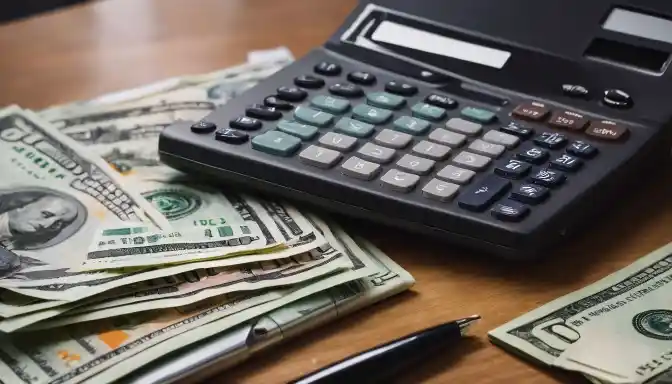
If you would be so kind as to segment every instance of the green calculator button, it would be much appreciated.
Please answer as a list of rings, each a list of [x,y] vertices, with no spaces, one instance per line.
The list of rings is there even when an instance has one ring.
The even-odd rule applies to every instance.
[[[461,110],[462,116],[480,123],[486,124],[491,122],[495,120],[496,116],[494,112],[484,109],[473,107],[466,107]]]
[[[315,137],[318,132],[318,128],[314,126],[309,125],[294,121],[284,120],[278,121],[277,128],[278,130],[289,134],[298,137],[303,140],[309,140]]]
[[[429,130],[430,126],[429,122],[419,119],[408,116],[402,116],[394,121],[393,125],[395,130],[403,132],[414,135],[420,135],[424,134]]]
[[[284,156],[290,156],[300,147],[301,141],[299,138],[290,135],[279,131],[272,130],[253,138],[251,142],[253,149],[273,155]]]
[[[353,110],[353,116],[360,120],[368,123],[377,124],[382,124],[388,121],[392,117],[392,112],[388,110],[370,106],[365,104],[361,104],[356,106]]]
[[[295,119],[307,124],[316,126],[323,127],[327,126],[332,123],[334,117],[332,114],[305,106],[297,106],[294,112]]]
[[[425,103],[416,103],[412,108],[412,114],[417,117],[428,120],[434,121],[438,121],[442,119],[446,116],[446,110],[443,108],[435,106]]]
[[[400,96],[385,92],[375,92],[367,94],[367,104],[382,108],[391,109],[397,109],[404,105],[406,100]]]
[[[311,101],[311,105],[316,108],[332,113],[338,114],[347,111],[350,105],[349,101],[345,99],[328,96],[321,95],[314,97]]]
[[[337,132],[343,133],[347,135],[356,137],[360,138],[364,138],[370,136],[374,130],[374,126],[371,124],[349,118],[344,117],[337,122],[335,126]]]

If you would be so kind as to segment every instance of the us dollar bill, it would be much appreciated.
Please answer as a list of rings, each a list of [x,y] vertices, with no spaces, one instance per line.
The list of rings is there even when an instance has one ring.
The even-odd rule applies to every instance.
[[[189,343],[230,328],[307,296],[375,273],[375,265],[366,253],[362,251],[347,234],[331,229],[334,233],[348,243],[348,249],[355,252],[347,255],[352,262],[352,268],[289,287],[259,291],[242,292],[216,297],[187,306],[155,311],[145,311],[131,315],[59,328],[59,333],[51,330],[15,334],[0,338],[0,377],[7,381],[30,384],[51,383],[55,384],[80,382],[122,362],[129,362],[137,354],[154,346],[166,353]],[[170,344],[178,335],[198,328],[188,339],[180,339]],[[91,380],[101,383],[108,381],[105,377],[98,377]],[[151,355],[147,355],[140,365],[144,364]],[[222,319],[214,327],[211,322]],[[334,248],[345,248],[339,244]]]
[[[189,378],[190,382],[205,381],[214,370],[221,371],[240,363],[255,354],[291,338],[296,337],[311,329],[321,326],[413,287],[415,281],[412,276],[371,243],[360,237],[354,237],[355,242],[373,259],[377,271],[369,276],[322,291],[293,302],[247,322],[212,338],[197,342],[186,348],[182,348],[145,365],[134,371],[127,369],[117,375],[119,384],[153,384],[174,382],[179,378]],[[90,378],[91,383],[101,380],[111,381],[114,377],[105,370],[98,376]],[[151,348],[135,356],[139,361],[145,361],[144,355],[155,351]],[[213,354],[203,353],[193,353],[193,348],[199,348],[200,351],[213,350]],[[187,332],[175,338],[189,338],[191,332]],[[114,367],[115,371],[125,366]]]
[[[489,332],[492,342],[506,349],[549,365],[554,365],[562,360],[566,353],[596,343],[596,338],[602,338],[604,343],[622,343],[619,351],[626,354],[630,351],[638,351],[635,342],[650,346],[664,338],[672,338],[672,314],[669,310],[669,299],[672,295],[672,243],[640,259],[627,267],[610,275],[591,285],[555,300]],[[667,369],[667,363],[659,365],[649,362],[642,356],[638,359],[634,358],[618,369],[630,369],[629,375],[635,374],[632,363],[641,364],[636,368],[650,377]],[[606,352],[600,352],[599,356],[606,356]],[[650,350],[659,353],[659,349]],[[661,312],[654,312],[662,308]]]

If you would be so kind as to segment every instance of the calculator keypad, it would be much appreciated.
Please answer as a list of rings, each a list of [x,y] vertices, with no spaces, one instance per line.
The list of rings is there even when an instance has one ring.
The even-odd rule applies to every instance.
[[[416,85],[399,80],[378,79],[373,73],[345,68],[335,62],[316,63],[312,72],[295,77],[292,84],[277,88],[275,93],[248,107],[244,115],[231,121],[228,128],[219,128],[214,137],[222,143],[241,145],[249,140],[253,149],[276,156],[295,156],[305,165],[343,174],[347,178],[395,193],[410,194],[415,191],[431,204],[453,204],[459,208],[508,222],[522,221],[548,200],[600,153],[600,143],[627,140],[629,132],[625,126],[611,121],[596,119],[574,111],[558,109],[537,101],[522,102],[509,113],[495,111],[439,93],[421,93]]]

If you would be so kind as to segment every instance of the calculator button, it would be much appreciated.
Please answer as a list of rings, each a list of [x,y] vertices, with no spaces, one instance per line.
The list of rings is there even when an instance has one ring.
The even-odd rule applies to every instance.
[[[528,103],[522,104],[516,107],[512,112],[513,115],[519,118],[528,120],[537,121],[543,120],[548,114],[550,110],[545,104],[537,102]]]
[[[370,124],[349,118],[343,117],[335,125],[336,131],[352,136],[360,138],[365,138],[371,135],[374,131],[374,126]]]
[[[388,163],[393,157],[395,153],[395,150],[387,148],[370,143],[366,143],[357,151],[364,159],[378,163]]]
[[[504,221],[517,222],[523,219],[529,214],[530,210],[528,207],[518,202],[510,200],[505,200],[495,204],[491,211],[492,216],[500,220]]]
[[[533,129],[527,127],[519,123],[515,122],[510,122],[508,125],[500,127],[499,130],[506,133],[516,136],[524,140],[530,138],[534,133]]]
[[[625,92],[621,90],[615,89],[609,89],[604,91],[603,99],[603,103],[609,107],[618,108],[627,108],[631,106],[633,102],[631,96]]]
[[[246,115],[249,117],[256,118],[264,120],[276,120],[282,117],[282,113],[275,108],[263,106],[263,105],[256,104],[246,109]]]
[[[311,105],[316,108],[324,110],[330,113],[337,114],[343,113],[348,110],[350,106],[350,102],[346,99],[329,96],[320,95],[315,97],[311,101]]]
[[[540,169],[531,179],[532,182],[546,187],[554,187],[558,186],[563,183],[566,177],[562,172],[548,169]]]
[[[357,142],[357,139],[353,137],[332,132],[328,132],[319,139],[319,143],[325,146],[338,151],[346,152],[352,149]]]
[[[307,96],[307,92],[305,90],[295,87],[283,87],[276,89],[277,97],[283,100],[288,101],[296,102],[304,100]]]
[[[490,130],[481,138],[485,141],[496,144],[504,145],[506,148],[511,149],[517,146],[520,141],[518,137],[511,134],[506,133],[494,130]]]
[[[545,162],[549,156],[549,154],[546,150],[536,147],[528,147],[517,153],[516,156],[517,158],[533,164],[541,164]]]
[[[298,137],[303,140],[311,140],[316,136],[318,132],[318,128],[314,126],[310,125],[303,124],[298,122],[286,120],[282,120],[278,122],[277,127],[278,130],[289,134]]]
[[[260,129],[262,125],[261,121],[257,120],[258,119],[243,116],[232,120],[228,123],[230,127],[247,131],[252,131]]]
[[[626,137],[628,133],[628,129],[621,125],[611,121],[607,120],[603,120],[598,122],[593,122],[589,127],[586,132],[587,135],[597,138],[607,140],[617,140],[622,137]]]
[[[352,82],[363,85],[371,85],[375,83],[376,79],[375,75],[367,72],[361,71],[356,71],[348,74],[347,79]]]
[[[223,128],[215,131],[215,140],[222,141],[231,144],[240,144],[245,142],[249,139],[249,135],[245,133],[229,128]]]
[[[403,97],[389,93],[385,92],[375,92],[367,94],[367,104],[382,108],[391,109],[397,109],[403,106],[406,101]]]
[[[383,124],[391,118],[392,114],[389,110],[387,110],[370,106],[363,104],[361,104],[356,106],[353,110],[353,117],[365,122],[375,124]]]
[[[318,77],[310,75],[302,75],[294,78],[294,84],[300,87],[311,89],[316,89],[321,88],[325,84],[324,80]]]
[[[582,141],[576,141],[568,145],[567,152],[571,154],[581,158],[588,159],[593,157],[597,154],[598,150],[597,148],[590,144]]]
[[[371,179],[377,175],[381,168],[379,164],[374,163],[352,156],[341,165],[342,171],[345,175],[360,179],[367,180]]]
[[[564,171],[573,172],[577,170],[582,166],[583,162],[578,158],[567,154],[563,154],[558,157],[554,159],[550,162],[550,167]]]
[[[472,153],[466,151],[462,151],[456,156],[452,160],[452,162],[460,166],[473,170],[478,171],[483,169],[488,166],[490,162],[490,158],[488,157]]]
[[[317,64],[314,68],[314,70],[316,73],[328,76],[335,76],[340,74],[342,69],[340,65],[324,61]]]
[[[523,203],[535,205],[541,203],[548,197],[549,193],[548,189],[544,186],[532,184],[522,184],[516,189],[512,192],[510,198],[519,201]]]
[[[209,133],[215,130],[217,126],[214,123],[205,121],[200,121],[195,123],[190,127],[190,128],[192,132],[201,134],[205,133]]]
[[[574,98],[587,98],[589,94],[589,90],[585,87],[580,85],[568,84],[563,84],[562,87],[563,93],[568,96]]]
[[[567,138],[563,134],[557,133],[543,132],[533,140],[538,145],[545,148],[552,149],[557,149],[563,147],[567,142]]]
[[[441,201],[447,201],[454,197],[459,189],[459,185],[437,179],[433,179],[425,185],[422,190],[422,193],[424,197]]]
[[[445,125],[447,129],[468,135],[469,136],[475,136],[479,134],[482,129],[482,125],[477,123],[472,122],[459,118],[452,118],[447,121]]]
[[[491,174],[489,175],[479,183],[472,186],[463,192],[458,200],[458,205],[462,208],[474,211],[482,211],[491,205],[511,188],[511,183],[507,180]]]
[[[435,106],[425,103],[417,103],[411,108],[413,116],[432,121],[439,121],[446,117],[446,110],[443,108]]]
[[[374,139],[375,142],[382,145],[398,149],[406,147],[412,139],[411,135],[405,133],[399,132],[389,129],[383,129]]]
[[[437,128],[431,132],[429,136],[428,135],[429,140],[455,148],[461,146],[466,140],[466,136],[462,134],[449,131],[442,128]]]
[[[559,111],[554,113],[553,113],[548,123],[552,126],[560,128],[564,128],[572,131],[576,131],[583,130],[588,122],[588,119],[582,114],[570,111]]]
[[[252,148],[269,154],[283,156],[291,156],[300,146],[301,140],[293,136],[276,130],[273,130],[254,137],[251,142],[252,144]]]
[[[280,110],[291,110],[293,107],[293,105],[287,102],[282,100],[275,96],[269,96],[264,99],[264,105],[268,107],[272,107],[277,109]]]
[[[479,139],[475,139],[469,146],[468,149],[473,152],[493,158],[497,158],[504,152],[506,148],[502,145],[490,143],[484,141]]]
[[[401,192],[409,192],[416,185],[420,178],[420,177],[414,174],[409,173],[400,171],[395,169],[391,169],[382,176],[380,180],[382,181],[385,186],[393,190]]]
[[[294,118],[304,123],[320,127],[324,127],[332,123],[334,116],[328,113],[308,107],[304,106],[298,106],[294,111]]]
[[[466,107],[461,110],[461,116],[475,121],[483,124],[487,124],[493,122],[496,118],[496,114],[491,111],[479,108],[473,107]]]
[[[414,135],[423,135],[429,130],[430,126],[429,122],[408,116],[402,116],[394,121],[393,126],[395,130],[396,130]]]
[[[417,93],[418,90],[416,86],[406,83],[395,81],[389,81],[385,86],[385,90],[389,92],[404,96],[411,96]]]
[[[425,102],[432,105],[446,109],[452,109],[457,107],[458,103],[457,101],[449,97],[441,95],[435,94],[430,94],[425,98]]]
[[[315,145],[311,145],[299,153],[299,160],[307,164],[321,168],[329,168],[336,164],[340,160],[342,155],[338,152],[330,149],[324,148]]]
[[[439,144],[438,144],[423,140],[416,144],[412,149],[413,152],[419,155],[430,158],[434,160],[442,160],[446,158],[450,152],[452,148]]]
[[[513,159],[509,159],[499,163],[495,168],[494,172],[500,176],[513,179],[519,179],[525,176],[530,172],[531,166],[524,162],[517,160]]]
[[[363,90],[358,86],[353,84],[345,83],[337,83],[329,86],[329,92],[336,95],[344,97],[358,97],[364,94]]]
[[[406,171],[417,174],[424,175],[428,173],[434,167],[435,161],[430,160],[423,158],[407,154],[406,154],[395,164],[400,168]]]
[[[453,182],[461,185],[469,183],[475,174],[474,171],[453,166],[454,165],[448,165],[435,175],[439,178]]]

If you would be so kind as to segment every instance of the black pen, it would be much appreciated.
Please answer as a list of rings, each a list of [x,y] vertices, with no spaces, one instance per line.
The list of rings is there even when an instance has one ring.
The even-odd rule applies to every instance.
[[[477,314],[465,318],[442,324],[410,334],[349,357],[289,382],[289,384],[363,383],[369,383],[389,381],[391,377],[406,367],[414,365],[429,358],[437,349],[442,348],[447,344],[457,342],[465,333],[467,327],[481,318]]]

